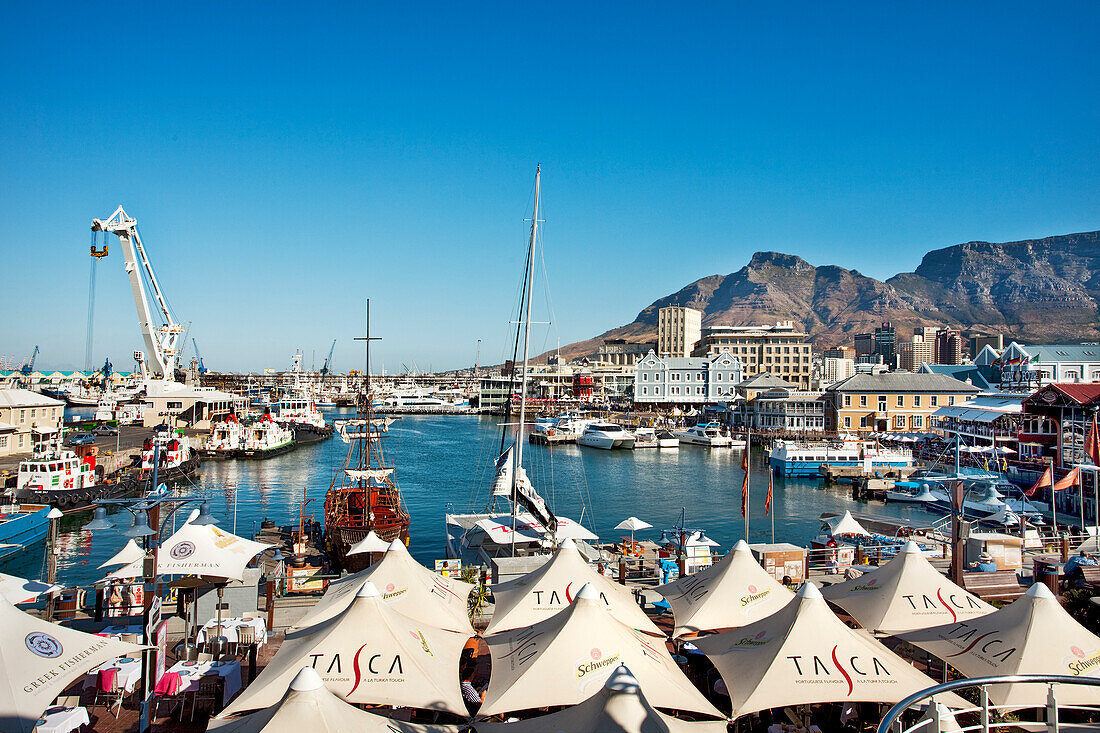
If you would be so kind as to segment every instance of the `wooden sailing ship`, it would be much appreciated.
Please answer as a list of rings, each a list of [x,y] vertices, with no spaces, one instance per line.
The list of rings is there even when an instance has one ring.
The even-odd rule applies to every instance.
[[[386,464],[381,439],[394,419],[373,414],[368,370],[365,390],[358,395],[356,418],[336,421],[335,428],[340,438],[350,446],[342,468],[334,478],[325,498],[325,546],[332,565],[355,573],[370,564],[370,553],[348,555],[348,551],[371,531],[385,541],[400,540],[408,544],[410,517],[403,504],[400,492],[394,480],[394,466]],[[368,354],[370,340],[368,319]]]

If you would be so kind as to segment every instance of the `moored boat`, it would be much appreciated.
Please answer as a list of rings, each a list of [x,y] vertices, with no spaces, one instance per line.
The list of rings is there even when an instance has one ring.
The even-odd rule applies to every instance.
[[[635,437],[619,425],[603,422],[597,422],[588,425],[577,439],[579,445],[607,450],[616,449],[634,449]]]
[[[246,427],[237,457],[244,458],[264,458],[276,456],[288,452],[296,447],[294,436],[294,430],[282,426],[275,422],[269,413],[265,413],[261,419]]]
[[[809,442],[777,440],[770,451],[769,464],[774,472],[788,476],[818,476],[822,466],[845,467],[863,467],[868,472],[913,466],[913,453],[908,449],[883,447],[871,441],[850,439],[831,441],[815,441]]]
[[[734,440],[728,436],[722,434],[717,424],[713,423],[696,424],[686,429],[678,430],[673,433],[678,439],[681,444],[700,445],[710,447],[734,447]],[[744,447],[744,441],[738,441],[740,447]]]
[[[97,451],[95,446],[81,446],[78,453],[71,450],[60,448],[60,438],[58,444],[47,447],[19,464],[16,487],[11,492],[16,501],[52,505],[64,512],[78,511],[92,505],[95,500],[121,497],[138,490],[141,484],[139,471],[122,473],[112,478],[104,478],[101,471],[97,471]]]
[[[27,546],[45,539],[50,521],[47,516],[51,509],[50,505],[40,504],[5,504],[0,507],[0,560],[17,553]]]

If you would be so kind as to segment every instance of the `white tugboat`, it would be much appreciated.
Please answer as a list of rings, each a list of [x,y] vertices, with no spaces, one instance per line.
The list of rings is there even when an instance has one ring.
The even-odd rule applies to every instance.
[[[158,452],[155,446],[155,438],[148,438],[143,442],[141,458],[141,468],[143,477],[152,472],[154,462],[158,462],[157,468],[158,482],[164,481],[168,482],[188,477],[195,473],[199,465],[199,458],[189,438],[182,434],[158,438],[161,444]]]
[[[203,456],[215,458],[226,458],[235,457],[244,443],[245,426],[240,423],[235,414],[229,414],[225,420],[213,423],[210,433],[201,447],[200,452]]]
[[[244,439],[237,455],[242,458],[263,458],[275,456],[289,451],[296,447],[293,430],[283,427],[273,420],[270,414],[265,414],[260,420],[249,425],[245,430]]]

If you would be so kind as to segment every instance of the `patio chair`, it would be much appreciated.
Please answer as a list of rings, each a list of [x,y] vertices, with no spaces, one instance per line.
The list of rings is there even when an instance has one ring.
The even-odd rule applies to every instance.
[[[221,701],[221,686],[222,678],[216,674],[207,674],[199,678],[197,689],[192,695],[192,711],[190,720],[193,722],[196,711],[201,704],[205,710],[208,706],[212,717]]]
[[[154,692],[154,698],[151,719],[155,719],[162,704],[169,703],[169,715],[179,705],[181,723],[185,700],[184,689],[180,673],[166,672],[157,683]]]
[[[247,650],[256,643],[256,631],[254,627],[250,626],[242,626],[237,629],[237,633],[236,652],[239,653]]]
[[[119,677],[116,670],[100,670],[97,675],[96,691],[92,706],[102,705],[109,710],[117,703],[117,709],[113,714],[117,719],[126,690],[119,684]]]

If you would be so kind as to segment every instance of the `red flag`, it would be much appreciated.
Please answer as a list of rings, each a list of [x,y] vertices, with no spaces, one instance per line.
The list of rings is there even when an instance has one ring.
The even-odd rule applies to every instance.
[[[747,512],[748,496],[748,473],[746,472],[743,480],[742,493],[741,512],[742,516],[746,516]]]
[[[1098,429],[1096,417],[1094,416],[1086,439],[1084,448],[1086,457],[1095,465],[1100,466],[1100,433]]]
[[[1053,484],[1053,475],[1052,468],[1049,464],[1043,473],[1032,487],[1025,492],[1026,496],[1030,497],[1034,496],[1037,490],[1041,488],[1050,488]]]
[[[1055,483],[1052,488],[1053,491],[1061,491],[1076,486],[1079,480],[1080,474],[1080,469],[1075,467],[1064,477]]]
[[[765,514],[770,516],[770,512],[773,495],[773,475],[769,474],[769,482],[768,489],[765,501]]]

